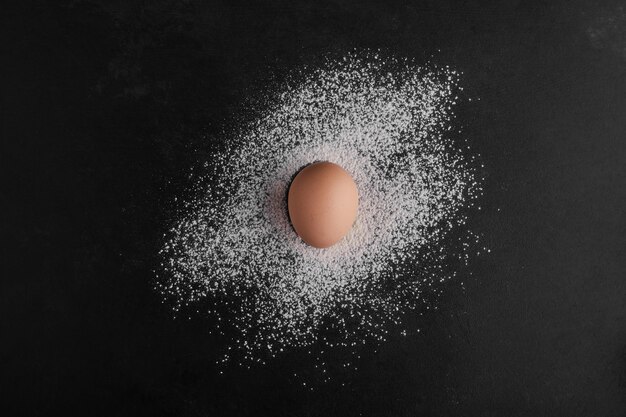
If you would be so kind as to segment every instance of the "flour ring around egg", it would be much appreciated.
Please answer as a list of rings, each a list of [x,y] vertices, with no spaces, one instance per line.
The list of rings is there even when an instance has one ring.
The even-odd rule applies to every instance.
[[[325,161],[337,164],[351,175],[359,190],[368,186],[372,180],[368,172],[374,172],[368,159],[349,149],[342,149],[326,147],[306,148],[299,147],[294,149],[283,165],[275,167],[277,173],[270,178],[266,187],[264,210],[267,221],[274,227],[277,233],[296,250],[299,255],[316,259],[320,262],[331,261],[336,263],[341,258],[349,260],[355,256],[359,256],[360,252],[349,252],[344,249],[349,246],[354,250],[359,248],[364,249],[372,235],[368,232],[368,224],[372,223],[365,219],[372,219],[381,206],[384,196],[380,194],[359,195],[359,207],[356,220],[348,234],[336,244],[328,248],[320,249],[311,247],[298,238],[296,233],[291,224],[286,207],[286,196],[295,173],[314,162]]]

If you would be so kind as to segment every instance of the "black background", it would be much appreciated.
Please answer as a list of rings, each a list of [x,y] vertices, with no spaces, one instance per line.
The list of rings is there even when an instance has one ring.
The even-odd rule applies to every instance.
[[[0,398],[7,415],[49,415],[62,410],[68,415],[285,416],[349,415],[626,416],[626,180],[626,3],[572,1],[283,1],[86,1],[32,3],[2,9],[2,66],[3,266],[0,306]],[[252,88],[297,65],[318,63],[324,53],[340,54],[355,48],[381,48],[391,54],[433,61],[462,71],[466,95],[481,98],[459,108],[459,118],[474,149],[482,154],[487,178],[482,214],[474,219],[492,252],[473,264],[473,276],[449,285],[436,311],[427,312],[417,320],[422,332],[393,340],[363,357],[358,368],[310,391],[288,375],[293,368],[306,368],[306,356],[251,371],[232,370],[220,376],[214,366],[216,343],[207,333],[207,318],[175,319],[152,288],[160,240],[173,215],[172,197],[183,194],[190,169],[203,163],[219,145],[219,132]]]

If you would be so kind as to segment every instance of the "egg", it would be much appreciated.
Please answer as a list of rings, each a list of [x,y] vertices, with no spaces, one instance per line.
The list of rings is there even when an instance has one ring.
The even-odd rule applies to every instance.
[[[305,243],[317,248],[327,248],[337,243],[350,231],[356,219],[358,208],[358,192],[357,187],[351,175],[338,165],[330,162],[316,162],[304,168],[296,175],[289,188],[288,195],[288,210],[290,219],[295,231]]]

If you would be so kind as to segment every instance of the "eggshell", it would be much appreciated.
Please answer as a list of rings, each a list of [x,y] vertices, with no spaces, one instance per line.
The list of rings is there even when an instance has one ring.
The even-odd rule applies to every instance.
[[[348,172],[336,164],[328,162],[317,162],[306,167],[299,172],[294,179],[289,189],[288,196],[288,209],[291,222],[296,232],[307,244],[319,248],[327,248],[341,240],[350,230],[356,218],[358,210],[358,192],[356,184]]]

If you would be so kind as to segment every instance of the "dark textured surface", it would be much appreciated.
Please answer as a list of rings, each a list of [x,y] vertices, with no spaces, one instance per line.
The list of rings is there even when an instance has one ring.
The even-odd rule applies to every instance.
[[[3,10],[2,144],[3,190],[3,268],[0,298],[0,397],[7,415],[48,415],[62,410],[68,415],[284,416],[351,415],[607,416],[626,416],[626,6],[617,2],[453,1],[262,1],[250,6],[237,1],[76,1],[29,4]],[[438,309],[418,319],[421,333],[392,341],[363,357],[358,370],[308,392],[288,377],[292,368],[306,369],[305,358],[292,358],[255,371],[232,371],[221,377],[212,365],[216,347],[204,319],[174,320],[151,287],[160,239],[170,217],[172,197],[183,193],[189,169],[203,162],[218,145],[219,127],[245,97],[247,90],[294,65],[318,62],[322,53],[339,53],[354,48],[380,48],[397,55],[433,60],[464,72],[463,83],[469,95],[481,98],[460,108],[459,117],[486,166],[487,184],[482,217],[475,219],[493,253],[474,264],[474,276],[450,285]]]

